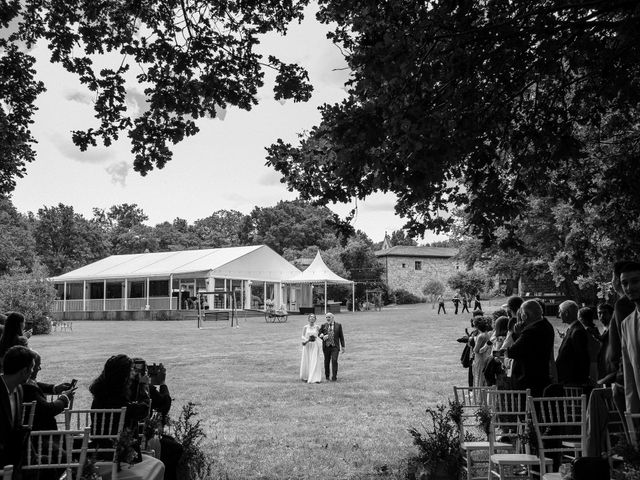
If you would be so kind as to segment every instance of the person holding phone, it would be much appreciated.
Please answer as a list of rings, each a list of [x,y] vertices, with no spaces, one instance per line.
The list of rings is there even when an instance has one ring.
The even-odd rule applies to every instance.
[[[70,383],[63,383],[56,385],[38,382],[37,379],[38,374],[41,369],[41,357],[37,352],[31,351],[34,358],[34,367],[30,378],[23,386],[23,401],[26,402],[36,401],[36,406],[32,430],[57,430],[57,422],[55,417],[65,409],[69,407],[75,395],[77,380]],[[59,395],[54,401],[48,401],[46,395],[51,395],[57,394]]]

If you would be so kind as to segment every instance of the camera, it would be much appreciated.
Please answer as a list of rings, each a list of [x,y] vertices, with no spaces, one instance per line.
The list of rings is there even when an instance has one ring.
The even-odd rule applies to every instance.
[[[154,363],[152,364],[147,366],[148,375],[150,376],[154,376],[160,373],[160,365]]]

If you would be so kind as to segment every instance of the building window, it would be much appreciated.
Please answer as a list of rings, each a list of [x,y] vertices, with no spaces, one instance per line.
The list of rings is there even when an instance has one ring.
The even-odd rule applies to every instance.
[[[402,263],[402,268],[406,268],[406,263]]]
[[[420,261],[415,261],[415,270],[421,270],[422,268],[422,262]]]

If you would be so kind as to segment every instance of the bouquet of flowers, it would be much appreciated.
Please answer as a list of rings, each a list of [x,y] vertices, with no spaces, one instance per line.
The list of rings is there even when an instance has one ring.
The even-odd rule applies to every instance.
[[[316,336],[314,335],[310,335],[308,341],[311,342],[315,342],[316,338]]]

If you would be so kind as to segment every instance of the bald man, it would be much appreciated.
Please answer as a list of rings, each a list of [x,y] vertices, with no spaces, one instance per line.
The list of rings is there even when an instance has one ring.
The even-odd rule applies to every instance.
[[[532,396],[542,396],[544,388],[551,383],[550,364],[549,360],[552,356],[555,335],[553,328],[549,322],[543,319],[543,313],[540,304],[534,299],[523,303],[518,312],[521,325],[521,332],[515,342],[505,353],[507,357],[514,360],[512,374],[513,387],[518,390],[531,389]]]
[[[590,362],[588,346],[589,342],[587,331],[578,319],[578,314],[579,306],[574,302],[569,300],[560,304],[559,311],[559,315],[562,321],[569,326],[565,334],[559,349],[556,361],[559,383],[566,385],[584,385],[589,384],[589,374]]]

